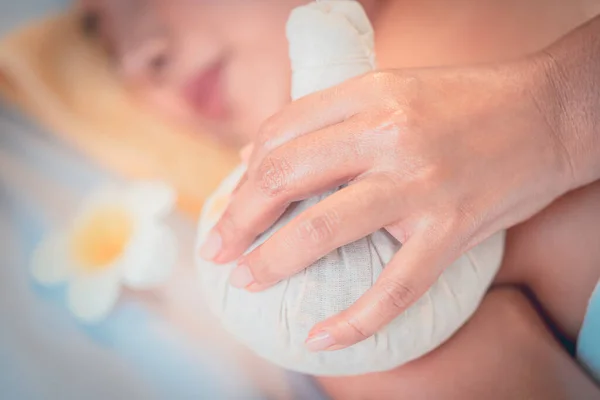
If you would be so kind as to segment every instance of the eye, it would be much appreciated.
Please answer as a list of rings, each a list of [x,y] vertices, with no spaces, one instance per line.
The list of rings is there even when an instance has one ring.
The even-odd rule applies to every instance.
[[[155,72],[160,72],[165,68],[169,61],[167,56],[165,53],[161,53],[153,57],[150,61],[150,66],[154,71]]]
[[[95,36],[98,34],[100,23],[100,18],[98,13],[94,11],[88,11],[83,14],[81,21],[81,27],[82,31],[86,36],[91,37]]]

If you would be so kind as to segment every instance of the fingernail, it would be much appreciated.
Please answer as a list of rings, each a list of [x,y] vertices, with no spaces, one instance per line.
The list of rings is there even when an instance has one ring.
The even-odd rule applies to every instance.
[[[250,269],[246,264],[240,263],[232,272],[229,279],[230,284],[234,287],[238,288],[243,289],[254,283],[254,278]]]
[[[325,331],[320,331],[312,335],[310,335],[305,342],[305,344],[309,351],[316,352],[326,350],[330,348],[335,345],[335,341],[333,337],[329,333]]]
[[[208,236],[201,248],[200,252],[200,256],[204,259],[210,261],[217,257],[217,256],[221,250],[222,244],[222,240],[220,235],[216,231],[211,231]]]

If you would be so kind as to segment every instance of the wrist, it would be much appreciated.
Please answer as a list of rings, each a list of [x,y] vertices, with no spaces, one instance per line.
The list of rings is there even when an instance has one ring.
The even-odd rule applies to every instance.
[[[597,19],[568,35],[554,45],[536,55],[533,59],[539,109],[547,123],[547,133],[556,149],[560,175],[565,177],[568,190],[574,189],[600,179],[600,40],[592,38],[600,34],[600,19]]]
[[[578,126],[574,123],[568,95],[570,90],[561,65],[556,56],[548,50],[544,50],[531,59],[531,67],[532,93],[539,116],[543,124],[540,132],[552,150],[557,181],[565,193],[582,185],[581,171],[582,167],[578,165],[577,148]]]

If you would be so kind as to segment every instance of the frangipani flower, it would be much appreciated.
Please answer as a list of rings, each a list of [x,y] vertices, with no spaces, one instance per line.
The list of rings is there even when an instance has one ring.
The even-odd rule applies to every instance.
[[[107,316],[114,306],[119,296],[122,285],[134,289],[148,289],[158,286],[168,278],[177,258],[177,243],[174,234],[162,221],[173,209],[176,196],[171,188],[161,183],[151,182],[140,182],[124,188],[106,188],[93,194],[85,203],[65,230],[53,234],[45,239],[33,254],[31,269],[34,280],[43,285],[51,285],[68,282],[68,307],[75,316],[85,322],[97,322]]]

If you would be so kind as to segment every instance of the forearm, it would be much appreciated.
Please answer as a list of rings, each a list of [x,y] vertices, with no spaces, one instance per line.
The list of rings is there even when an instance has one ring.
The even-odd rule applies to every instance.
[[[563,152],[566,172],[570,177],[572,189],[579,187],[600,179],[600,17],[596,17],[571,33],[543,52],[542,57],[547,79],[545,80],[547,100],[545,98],[547,118],[561,151]]]

